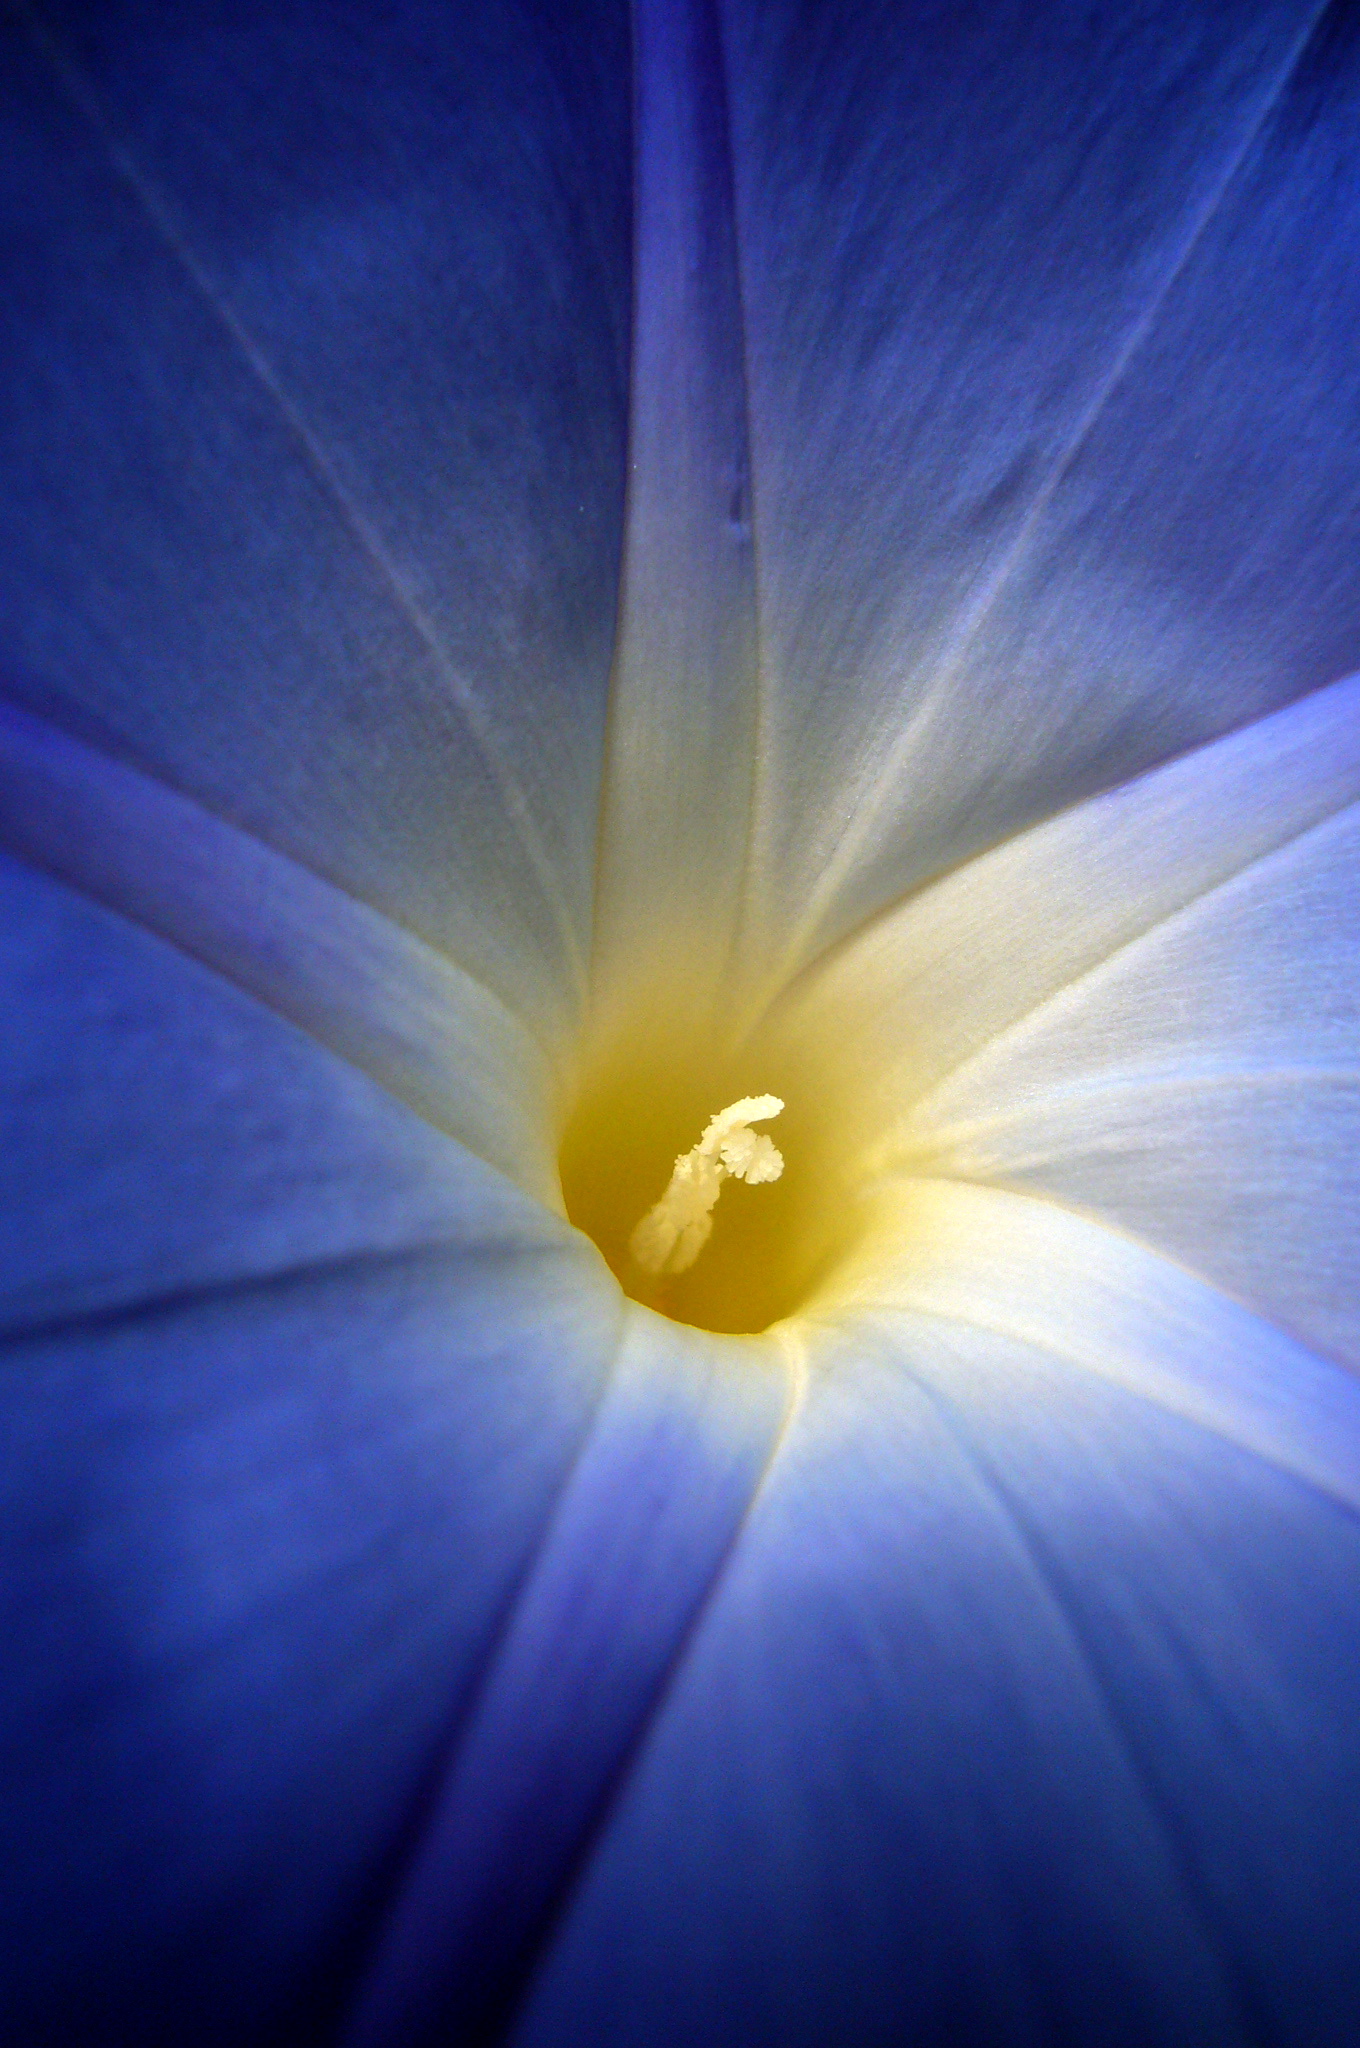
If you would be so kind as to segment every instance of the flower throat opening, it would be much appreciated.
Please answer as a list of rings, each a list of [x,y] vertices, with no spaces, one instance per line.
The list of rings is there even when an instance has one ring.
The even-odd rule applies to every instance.
[[[733,1334],[756,1333],[798,1311],[846,1213],[833,1192],[837,1179],[819,1106],[824,1092],[788,1060],[696,1061],[693,1072],[660,1060],[599,1073],[583,1091],[563,1135],[558,1164],[569,1219],[594,1240],[627,1295],[676,1321]],[[779,1141],[755,1127],[779,1117]]]

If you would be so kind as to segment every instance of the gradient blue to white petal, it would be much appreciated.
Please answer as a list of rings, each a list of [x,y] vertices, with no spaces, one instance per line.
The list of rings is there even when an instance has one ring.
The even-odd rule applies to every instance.
[[[1347,10],[1312,0],[1140,10],[678,0],[280,5],[67,4],[6,14],[0,200],[15,287],[0,295],[0,912],[5,978],[4,1577],[3,2027],[25,2042],[680,2044],[1275,2043],[1344,2048],[1360,2001],[1360,1741],[1360,1330],[1356,1329],[1360,434],[1350,148],[1360,68]],[[726,1103],[781,1097],[779,1183],[729,1191],[694,1273],[650,1281],[626,1255],[630,1229]]]

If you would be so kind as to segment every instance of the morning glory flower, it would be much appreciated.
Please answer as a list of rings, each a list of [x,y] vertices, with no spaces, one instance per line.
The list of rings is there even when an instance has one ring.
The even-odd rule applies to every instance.
[[[1360,2006],[1360,1398],[1355,1249],[1360,701],[1353,40],[1339,9],[1303,4],[939,8],[696,0],[542,6],[68,3],[6,17],[0,443],[0,930],[5,956],[3,2032],[19,2042],[685,2044],[1348,2042]]]

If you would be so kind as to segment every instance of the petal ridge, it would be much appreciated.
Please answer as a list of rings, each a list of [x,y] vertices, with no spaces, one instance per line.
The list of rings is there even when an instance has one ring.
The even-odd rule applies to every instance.
[[[1045,820],[903,897],[808,965],[754,1022],[783,1032],[805,1007],[812,1018],[834,1002],[843,1025],[875,1044],[893,1081],[879,1108],[878,1122],[897,1118],[1054,991],[1244,872],[1349,810],[1360,798],[1360,676],[1349,676],[1251,724]],[[1010,936],[1017,906],[1044,940],[1017,955]],[[876,1020],[883,1013],[898,1019],[903,1046],[887,1042]]]
[[[624,562],[598,829],[593,973],[596,1010],[607,1035],[637,984],[654,981],[653,1009],[662,1018],[680,1008],[704,1016],[740,942],[742,907],[749,885],[763,714],[745,322],[736,238],[731,135],[722,35],[714,0],[644,0],[635,15],[635,291]]]
[[[382,1275],[455,1256],[473,1259],[503,1258],[508,1264],[519,1259],[566,1255],[570,1247],[550,1242],[535,1244],[473,1240],[452,1235],[401,1245],[342,1251],[268,1269],[254,1269],[233,1277],[215,1277],[154,1293],[49,1316],[0,1324],[0,1357],[7,1350],[46,1343],[59,1338],[159,1321],[204,1306],[215,1306],[239,1298],[305,1288],[315,1282]]]
[[[1209,1955],[1214,1959],[1236,2007],[1243,2039],[1264,2038],[1262,2003],[1214,1910],[1185,1831],[1151,1775],[1075,1603],[1071,1600],[1036,1528],[992,1459],[971,1435],[962,1412],[933,1380],[907,1366],[907,1374],[922,1392],[967,1465],[1009,1529],[1088,1682],[1106,1728],[1140,1798],[1147,1819],[1160,1840]]]
[[[11,850],[201,961],[325,1045],[553,1207],[561,1206],[545,1144],[553,1079],[543,1049],[500,997],[414,934],[243,830],[216,817],[195,800],[0,700],[0,838]]]
[[[1148,924],[1120,939],[1110,949],[1046,993],[1038,1002],[1011,1020],[964,1059],[934,1080],[929,1090],[912,1104],[913,1115],[975,1062],[983,1059],[999,1044],[1023,1032],[1068,998],[1148,941],[1156,939],[1183,918],[1189,918],[1216,897],[1233,889],[1238,883],[1354,815],[1360,815],[1360,797],[1280,839],[1276,844],[1252,853],[1241,866],[1209,882],[1175,905],[1162,909]],[[1316,1070],[1303,1068],[1305,1074]]]
[[[1125,1388],[1251,1453],[1360,1515],[1360,1387],[1354,1376],[1161,1251],[1051,1197],[968,1182],[901,1177],[882,1190],[879,1224],[893,1245],[886,1255],[882,1240],[837,1282],[848,1308],[832,1300],[809,1307],[810,1322],[839,1321],[861,1309],[898,1309],[1018,1338]]]
[[[499,2038],[579,1867],[595,1840],[716,1588],[783,1437],[790,1407],[788,1376],[778,1350],[747,1340],[703,1340],[627,1303],[617,1365],[528,1579],[523,1583],[472,1711],[455,1745],[440,1797],[341,2034],[342,2048],[377,2048],[396,2037],[411,2043]]]
[[[1331,8],[1332,0],[1317,0],[1218,169],[1208,191],[1191,212],[1169,262],[1076,419],[1066,441],[1032,492],[1030,503],[1004,550],[984,577],[980,589],[964,597],[954,623],[948,628],[935,674],[865,790],[858,794],[772,973],[776,983],[791,971],[876,830],[878,806],[899,775],[919,736],[938,715],[940,703],[969,648],[1026,553],[1029,540],[1137,354],[1150,337],[1174,287],[1268,125]]]
[[[119,134],[93,88],[45,21],[23,0],[18,9],[35,47],[42,53],[67,97],[96,134],[116,175],[123,181],[151,225],[216,317],[290,432],[440,675],[491,777],[557,930],[579,999],[585,998],[585,956],[568,904],[520,786],[495,739],[490,723],[468,680],[452,660],[436,625],[320,438],[224,290],[201,261],[169,203]]]

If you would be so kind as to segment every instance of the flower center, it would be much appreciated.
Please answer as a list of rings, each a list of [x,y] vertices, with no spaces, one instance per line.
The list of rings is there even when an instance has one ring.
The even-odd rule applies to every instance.
[[[736,1053],[696,1031],[671,1033],[641,1017],[630,1032],[591,1059],[560,1138],[558,1162],[566,1214],[598,1246],[626,1295],[679,1322],[726,1333],[756,1333],[797,1313],[860,1222],[847,1191],[833,1061],[825,1044],[758,1042]],[[778,1116],[778,1146],[758,1127]]]
[[[671,1178],[662,1196],[643,1217],[630,1235],[629,1249],[634,1262],[649,1274],[683,1273],[693,1265],[712,1233],[714,1211],[724,1179],[729,1176],[753,1185],[775,1182],[783,1173],[784,1159],[769,1137],[751,1130],[751,1124],[778,1115],[785,1106],[776,1095],[742,1098],[710,1120],[696,1146],[676,1158]]]

